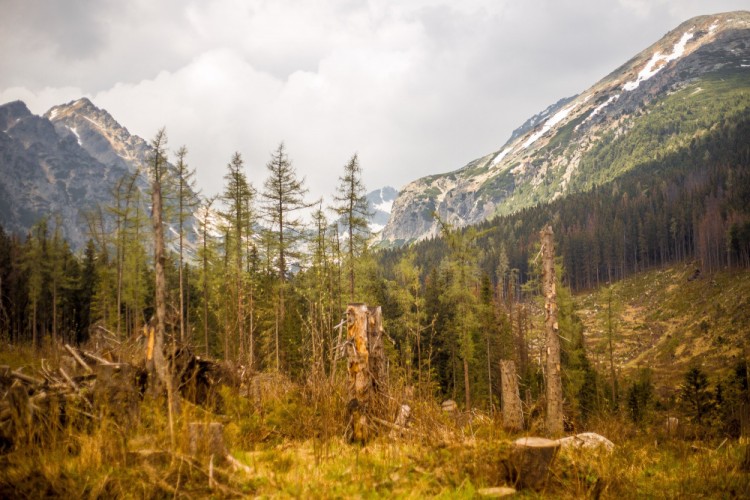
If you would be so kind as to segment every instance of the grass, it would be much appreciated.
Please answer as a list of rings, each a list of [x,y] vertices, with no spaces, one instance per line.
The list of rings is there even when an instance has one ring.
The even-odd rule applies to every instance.
[[[223,412],[215,414],[184,402],[176,426],[176,448],[171,447],[164,400],[143,400],[137,424],[127,429],[108,419],[87,423],[85,419],[71,420],[49,437],[0,455],[0,497],[27,498],[43,496],[77,498],[205,498],[241,497],[282,498],[476,498],[484,488],[508,484],[502,460],[507,459],[512,440],[521,436],[505,434],[498,421],[480,414],[454,417],[442,412],[434,400],[414,403],[412,431],[403,436],[392,436],[387,429],[364,447],[343,441],[343,405],[339,389],[301,386],[288,382],[275,384],[277,392],[265,392],[261,397],[247,398],[231,388],[221,388]],[[519,498],[726,498],[750,496],[750,475],[739,470],[744,448],[737,441],[703,442],[666,437],[658,428],[640,428],[618,417],[603,415],[591,421],[589,430],[608,436],[617,444],[614,453],[563,450],[551,468],[548,485],[542,492],[520,491]],[[189,457],[188,423],[196,420],[224,422],[224,437],[231,454],[250,470],[237,470],[217,462],[212,469],[207,457]],[[210,475],[216,484],[209,487]]]

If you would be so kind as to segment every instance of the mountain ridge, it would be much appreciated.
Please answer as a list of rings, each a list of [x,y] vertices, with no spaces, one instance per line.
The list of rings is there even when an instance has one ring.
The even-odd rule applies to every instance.
[[[559,101],[521,126],[500,149],[470,162],[458,170],[417,179],[403,188],[393,207],[393,213],[382,233],[380,245],[398,245],[438,235],[438,225],[431,215],[436,212],[451,225],[459,227],[473,224],[578,191],[592,188],[591,171],[581,172],[580,164],[591,164],[590,158],[603,142],[624,136],[667,95],[702,77],[731,69],[743,72],[743,81],[750,81],[750,12],[741,11],[693,18],[680,24],[661,39],[620,66],[579,95]],[[623,172],[600,162],[595,173],[597,183],[612,180]],[[659,145],[648,153],[653,155],[664,154]]]

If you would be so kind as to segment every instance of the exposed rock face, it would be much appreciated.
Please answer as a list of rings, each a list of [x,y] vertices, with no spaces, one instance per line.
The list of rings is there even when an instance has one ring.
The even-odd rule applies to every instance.
[[[63,236],[75,247],[80,247],[86,239],[86,224],[81,210],[90,209],[97,203],[110,202],[109,189],[119,177],[130,171],[130,167],[124,163],[106,165],[96,159],[83,148],[72,133],[60,133],[52,122],[46,118],[33,115],[22,102],[18,101],[0,106],[0,209],[1,217],[0,222],[6,230],[24,233],[44,216],[60,219]]]
[[[86,97],[66,104],[53,107],[43,116],[32,115],[24,103],[18,101],[0,105],[0,223],[5,230],[24,234],[43,217],[51,217],[50,227],[54,227],[56,219],[60,221],[63,236],[74,249],[81,248],[88,238],[88,229],[84,214],[99,205],[105,206],[113,204],[112,190],[118,181],[126,175],[141,172],[136,184],[141,191],[147,188],[146,168],[151,148],[143,138],[132,135],[107,112],[98,108]]]
[[[459,227],[480,222],[497,215],[508,214],[536,204],[548,202],[572,192],[580,191],[613,179],[625,172],[604,161],[598,166],[595,177],[580,172],[581,160],[602,142],[628,133],[640,117],[644,116],[666,96],[701,77],[724,71],[746,72],[750,79],[750,13],[744,11],[694,18],[684,23],[578,96],[562,100],[528,121],[516,131],[501,149],[473,161],[457,171],[418,179],[404,187],[395,201],[390,219],[380,236],[384,243],[401,244],[437,235],[439,231],[431,213],[436,212],[449,223]],[[653,151],[654,156],[664,151]]]
[[[142,138],[130,134],[127,129],[123,127],[106,111],[98,108],[88,99],[84,98],[67,104],[56,106],[50,109],[44,116],[54,124],[56,130],[61,137],[74,136],[82,148],[103,165],[130,170],[147,165],[150,147]]]

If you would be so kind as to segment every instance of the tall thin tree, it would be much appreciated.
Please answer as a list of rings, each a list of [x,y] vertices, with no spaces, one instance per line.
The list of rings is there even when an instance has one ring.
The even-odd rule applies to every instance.
[[[359,254],[361,250],[365,249],[370,236],[370,232],[367,218],[371,216],[366,197],[366,189],[362,179],[362,170],[356,153],[350,160],[345,166],[343,176],[339,177],[339,185],[334,199],[337,204],[332,208],[338,215],[343,226],[348,236],[347,247],[350,300],[354,301],[355,291],[355,259]]]
[[[304,186],[304,179],[299,179],[282,142],[272,154],[267,166],[269,175],[264,184],[264,188],[261,194],[263,200],[262,211],[270,232],[269,242],[272,242],[271,250],[275,256],[275,262],[278,275],[278,290],[274,333],[275,357],[276,370],[280,370],[280,332],[284,329],[286,312],[285,307],[285,288],[287,279],[288,259],[295,255],[295,248],[304,233],[300,210],[310,207],[304,200],[307,190]]]

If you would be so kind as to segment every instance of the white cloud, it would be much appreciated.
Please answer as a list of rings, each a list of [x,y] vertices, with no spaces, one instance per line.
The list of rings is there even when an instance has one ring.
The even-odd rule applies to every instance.
[[[513,2],[509,0],[476,0],[457,2],[445,0],[249,0],[79,1],[74,10],[59,9],[48,15],[43,0],[5,0],[0,25],[0,102],[22,98],[35,113],[86,94],[131,131],[148,139],[165,124],[173,147],[188,146],[190,163],[198,169],[198,182],[208,194],[220,191],[225,167],[235,149],[244,155],[250,178],[260,186],[270,152],[284,139],[300,175],[305,175],[313,197],[330,194],[346,162],[357,151],[370,189],[389,184],[398,187],[420,176],[456,168],[501,146],[515,126],[561,97],[580,92],[691,15],[743,7],[739,1],[659,0],[652,2],[625,0],[612,3],[595,0]]]

